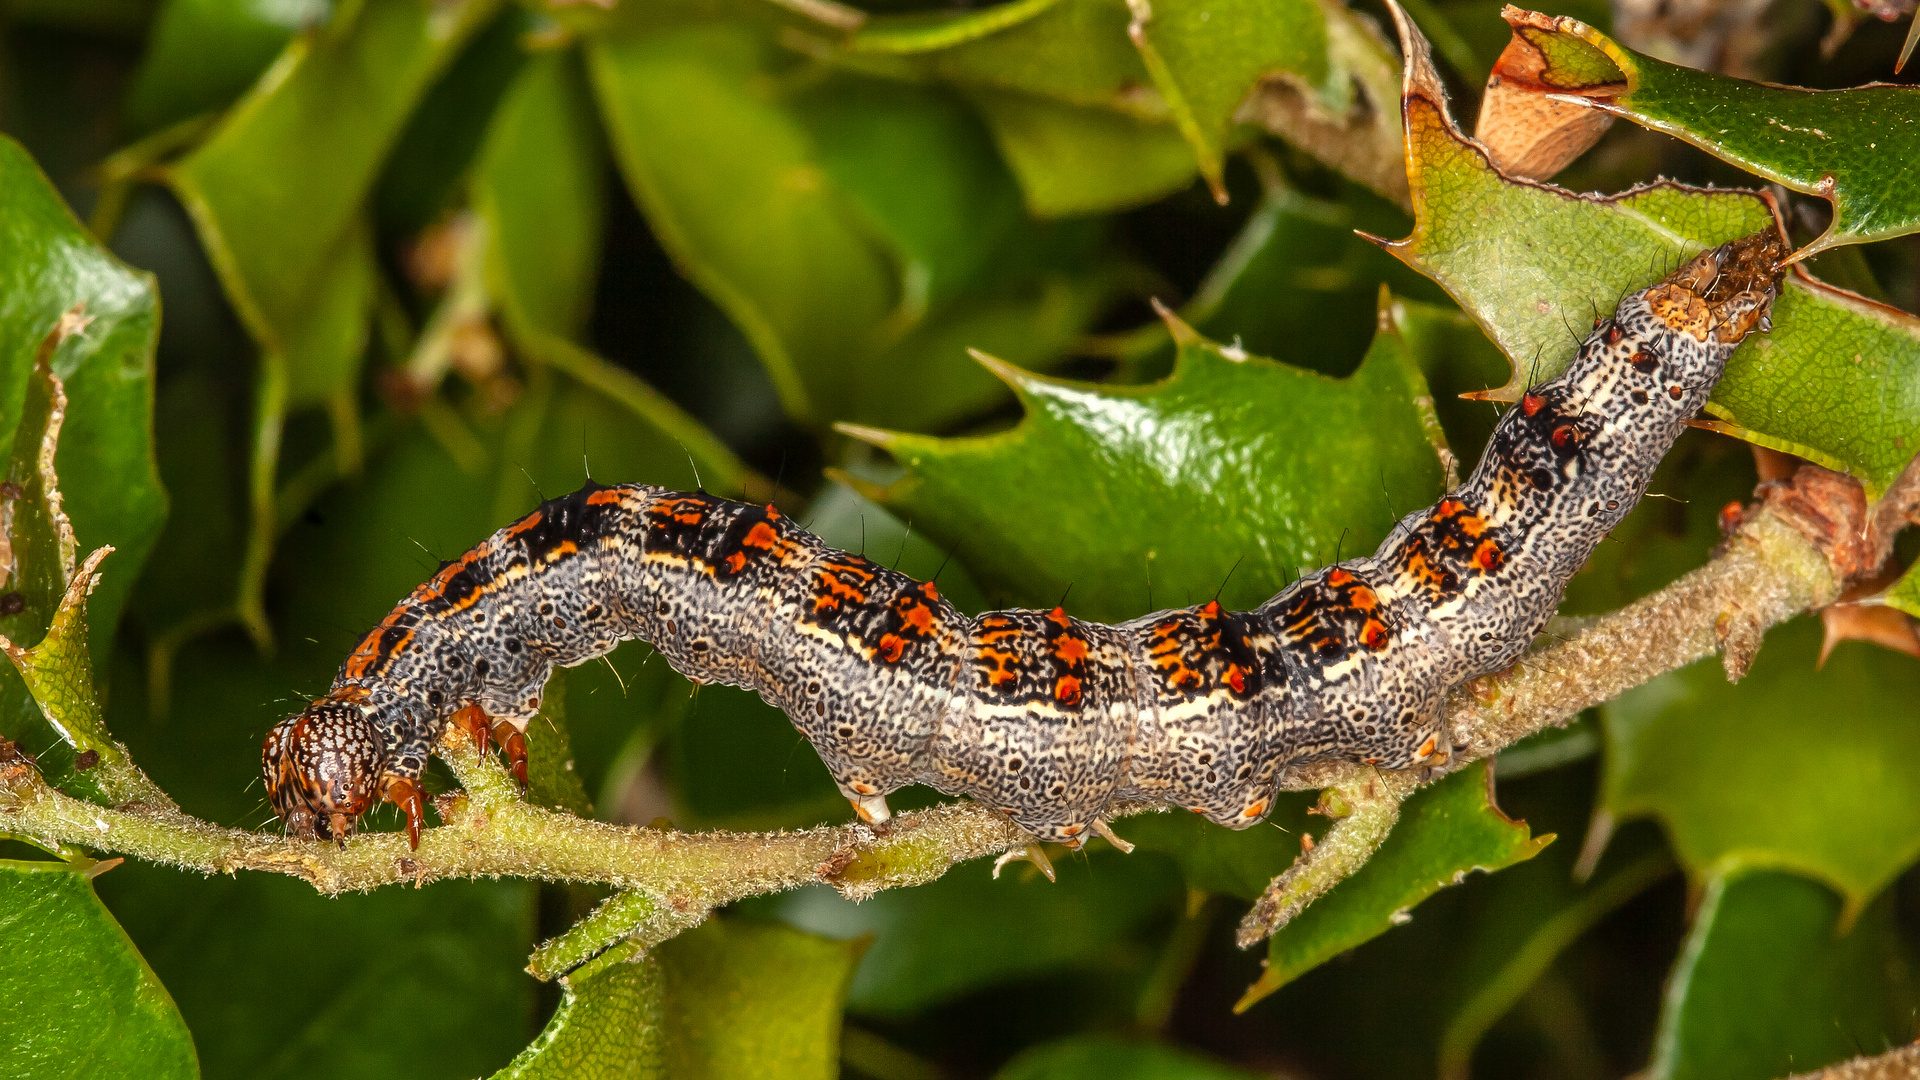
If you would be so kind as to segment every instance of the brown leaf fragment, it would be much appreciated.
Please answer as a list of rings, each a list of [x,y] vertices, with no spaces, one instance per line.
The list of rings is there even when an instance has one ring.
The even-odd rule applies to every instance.
[[[1891,606],[1842,602],[1831,605],[1820,612],[1825,634],[1817,666],[1823,666],[1835,646],[1845,640],[1859,640],[1875,644],[1920,658],[1920,624],[1907,614]]]
[[[1559,30],[1558,23],[1572,21],[1508,6],[1501,13],[1512,26],[1512,37],[1492,69],[1483,98],[1474,136],[1486,147],[1494,165],[1505,175],[1535,180],[1548,180],[1595,143],[1612,124],[1613,115],[1553,95],[1609,99],[1626,91],[1625,79],[1580,79],[1554,66],[1540,45],[1541,36]]]

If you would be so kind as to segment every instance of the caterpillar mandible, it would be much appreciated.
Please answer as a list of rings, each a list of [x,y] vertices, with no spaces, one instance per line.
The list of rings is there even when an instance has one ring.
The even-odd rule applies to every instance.
[[[449,723],[500,741],[524,783],[525,732],[554,666],[578,665],[633,637],[648,641],[688,679],[749,687],[785,711],[817,751],[863,821],[885,823],[888,792],[915,782],[984,802],[1039,840],[1077,847],[1108,830],[1103,811],[1114,800],[1150,800],[1182,806],[1234,829],[1266,818],[1283,768],[1335,757],[1401,769],[1449,762],[1442,700],[1450,686],[1514,662],[1556,609],[1568,580],[1643,494],[1655,467],[1716,384],[1735,345],[1768,322],[1785,246],[1766,231],[1704,252],[1598,321],[1565,373],[1532,389],[1502,417],[1473,475],[1431,507],[1404,516],[1374,555],[1326,566],[1245,613],[1204,606],[1154,613],[1114,627],[1080,621],[1062,611],[1008,610],[964,618],[927,584],[828,546],[773,509],[637,484],[587,487],[544,504],[455,560],[398,604],[346,659],[329,693],[272,728],[262,748],[266,788],[290,835],[344,839],[378,799],[400,806],[415,847],[422,821],[421,775],[434,741]]]

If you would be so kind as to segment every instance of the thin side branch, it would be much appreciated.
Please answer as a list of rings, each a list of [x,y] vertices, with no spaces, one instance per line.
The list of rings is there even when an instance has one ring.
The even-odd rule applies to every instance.
[[[1821,548],[1771,510],[1761,510],[1733,535],[1713,560],[1664,589],[1597,620],[1572,639],[1533,654],[1511,669],[1455,688],[1448,701],[1449,723],[1456,750],[1451,768],[1464,767],[1546,727],[1563,725],[1578,713],[1662,674],[1719,651],[1729,678],[1738,681],[1750,665],[1768,628],[1806,610],[1826,605],[1838,596],[1841,584]],[[1320,843],[1274,880],[1240,925],[1238,939],[1244,948],[1268,936],[1362,864],[1383,839],[1398,813],[1398,801],[1419,786],[1412,773],[1385,774],[1342,761],[1296,770],[1282,785],[1293,790],[1335,788],[1355,803],[1355,812],[1335,824]]]

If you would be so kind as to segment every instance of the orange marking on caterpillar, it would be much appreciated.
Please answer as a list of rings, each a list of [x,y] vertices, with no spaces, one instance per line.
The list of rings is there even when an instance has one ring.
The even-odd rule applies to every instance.
[[[1065,612],[1063,606],[1057,606],[1048,613],[1047,618],[1064,629],[1071,627],[1071,619]]]
[[[1497,542],[1490,539],[1484,541],[1476,548],[1470,563],[1475,569],[1488,572],[1498,571],[1505,563],[1508,556]]]
[[[1375,619],[1369,619],[1365,624],[1360,636],[1363,643],[1369,648],[1375,651],[1382,651],[1391,643],[1391,636],[1384,624]]]
[[[1054,695],[1057,700],[1064,704],[1072,705],[1079,703],[1081,696],[1081,682],[1078,678],[1069,675],[1060,677],[1056,683]]]
[[[889,633],[882,636],[880,640],[879,654],[889,662],[898,662],[906,650],[907,641],[897,635]]]
[[[1336,568],[1327,575],[1326,583],[1336,587],[1345,585],[1355,580],[1353,575],[1344,569]]]
[[[1072,664],[1083,663],[1089,654],[1086,640],[1070,634],[1060,634],[1053,639],[1053,656]]]
[[[1530,393],[1523,396],[1521,403],[1523,414],[1529,417],[1536,415],[1545,403],[1545,398]]]
[[[1244,694],[1246,690],[1245,672],[1238,664],[1229,664],[1226,670],[1224,681],[1236,694]]]

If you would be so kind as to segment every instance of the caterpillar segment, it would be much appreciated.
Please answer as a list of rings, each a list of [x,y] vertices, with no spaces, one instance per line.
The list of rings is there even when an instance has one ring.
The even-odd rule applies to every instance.
[[[1376,553],[1312,572],[1254,610],[1234,613],[1213,602],[1108,626],[1075,619],[1062,608],[961,615],[929,584],[827,546],[774,509],[637,484],[586,486],[503,528],[416,588],[349,654],[328,694],[272,728],[262,748],[267,790],[290,835],[344,839],[378,801],[398,805],[417,846],[422,812],[420,777],[435,739],[452,723],[482,747],[497,741],[524,782],[526,732],[552,670],[601,656],[625,639],[643,638],[688,679],[749,687],[785,711],[817,751],[863,822],[885,828],[888,793],[913,782],[972,798],[1005,815],[1033,839],[1001,860],[1028,859],[1050,873],[1041,842],[1077,848],[1098,835],[1126,848],[1105,819],[1115,801],[1148,800],[1180,805],[1232,829],[1266,819],[1285,768],[1331,758],[1397,769],[1446,766],[1452,754],[1442,707],[1449,687],[1512,663],[1530,644],[1595,546],[1641,499],[1654,468],[1715,385],[1735,344],[1767,324],[1784,245],[1766,232],[1704,253],[1600,319],[1563,375],[1530,389],[1501,419],[1478,466],[1453,492],[1400,520]]]

